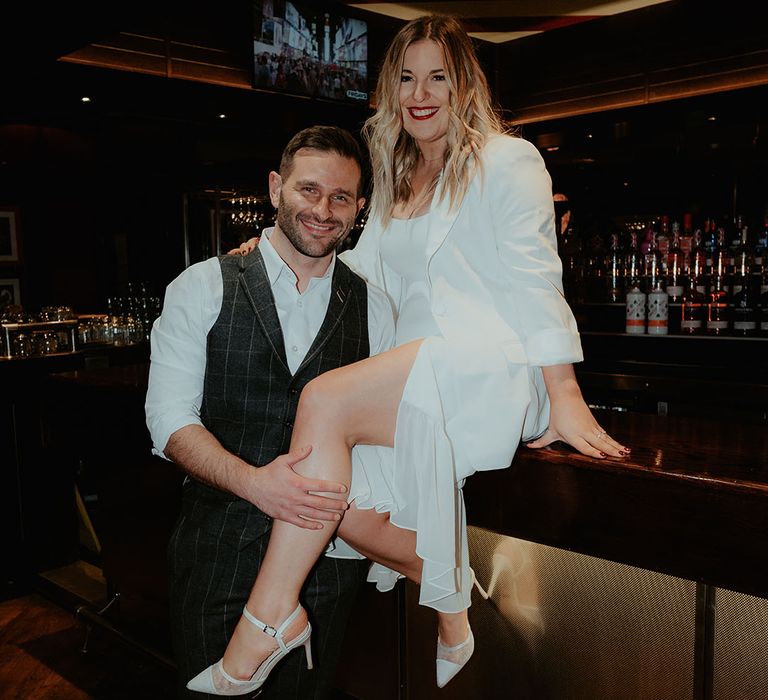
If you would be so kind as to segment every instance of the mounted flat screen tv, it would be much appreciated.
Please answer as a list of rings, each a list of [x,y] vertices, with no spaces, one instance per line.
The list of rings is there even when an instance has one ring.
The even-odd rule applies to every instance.
[[[368,104],[368,47],[367,22],[348,16],[331,3],[305,2],[290,2],[286,0],[254,0],[254,38],[253,43],[254,75],[253,84],[255,88],[360,104]]]

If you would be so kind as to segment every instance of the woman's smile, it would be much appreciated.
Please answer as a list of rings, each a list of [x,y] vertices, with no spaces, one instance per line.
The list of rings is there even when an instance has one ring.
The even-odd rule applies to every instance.
[[[439,107],[415,107],[411,108],[407,108],[412,118],[418,120],[425,120],[430,118],[434,116],[438,111]]]

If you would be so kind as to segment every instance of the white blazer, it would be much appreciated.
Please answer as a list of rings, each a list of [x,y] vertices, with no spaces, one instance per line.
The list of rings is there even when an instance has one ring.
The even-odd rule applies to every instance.
[[[450,211],[447,195],[441,202],[443,179],[439,182],[430,213],[426,263],[432,312],[444,340],[434,372],[451,386],[448,392],[455,397],[467,444],[457,444],[457,478],[478,470],[508,467],[521,438],[527,440],[545,432],[550,409],[539,367],[581,361],[583,357],[576,322],[562,292],[562,266],[556,251],[555,220],[551,181],[539,152],[529,141],[501,134],[490,139],[482,151],[480,165],[459,208]],[[386,292],[398,312],[403,282],[380,257],[381,238],[385,231],[378,219],[370,219],[355,248],[342,254],[342,259],[357,273]],[[482,436],[499,436],[489,444]]]

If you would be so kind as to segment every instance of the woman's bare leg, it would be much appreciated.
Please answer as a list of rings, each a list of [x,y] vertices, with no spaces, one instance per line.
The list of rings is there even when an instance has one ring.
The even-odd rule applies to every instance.
[[[338,534],[348,545],[367,558],[394,570],[418,584],[421,580],[423,561],[416,553],[416,532],[390,524],[389,513],[380,513],[374,510],[356,508],[353,503],[349,510],[345,513],[338,530]]]
[[[374,510],[357,509],[353,505],[344,515],[338,534],[346,543],[368,559],[393,569],[415,583],[420,584],[423,561],[416,553],[416,532],[395,526],[391,523],[387,513],[379,513]],[[458,613],[438,613],[438,633],[443,644],[453,646],[466,640],[468,625],[468,612],[465,610]]]
[[[313,380],[303,390],[297,412],[290,449],[312,444],[312,453],[294,468],[304,476],[351,483],[351,448],[357,443],[389,446],[393,444],[397,412],[407,378],[421,343],[417,340],[371,358],[328,372]],[[325,548],[335,528],[326,522],[321,530],[307,530],[276,519],[273,526],[267,551],[247,603],[248,610],[263,622],[277,627],[296,608],[301,588],[310,570]],[[276,646],[275,641],[241,618],[224,655],[224,667],[230,674],[246,679]],[[286,640],[292,639],[307,623],[301,615],[285,633]]]

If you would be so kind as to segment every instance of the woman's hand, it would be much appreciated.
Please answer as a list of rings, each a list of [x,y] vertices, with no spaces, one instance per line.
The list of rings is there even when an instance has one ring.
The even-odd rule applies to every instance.
[[[244,256],[248,254],[253,251],[256,246],[258,245],[259,239],[258,237],[252,237],[243,243],[237,248],[232,249],[227,252],[228,255],[239,254]]]
[[[549,427],[543,436],[527,445],[532,448],[541,448],[559,440],[567,443],[585,455],[601,458],[609,456],[618,457],[627,456],[631,450],[616,441],[601,427],[584,401],[574,375],[571,364],[542,368],[551,406]]]

